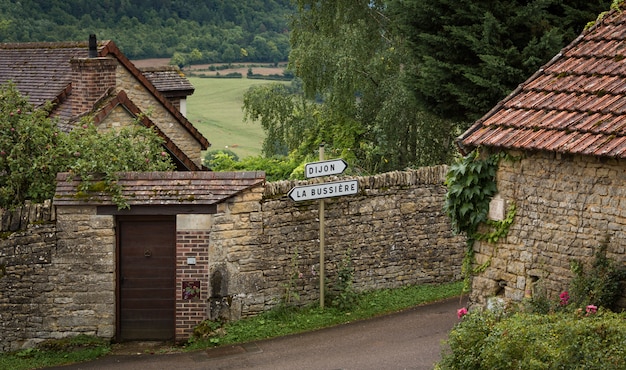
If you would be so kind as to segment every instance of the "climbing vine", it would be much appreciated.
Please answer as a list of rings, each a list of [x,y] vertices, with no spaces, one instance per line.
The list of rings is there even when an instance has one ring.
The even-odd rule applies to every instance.
[[[474,241],[479,240],[484,240],[490,243],[495,243],[501,238],[506,236],[515,216],[516,208],[514,204],[509,207],[506,217],[500,221],[488,221],[489,203],[497,191],[496,174],[500,159],[507,157],[503,152],[486,156],[481,156],[480,151],[476,150],[467,156],[460,159],[451,166],[446,177],[446,185],[448,189],[445,205],[445,210],[451,220],[454,230],[458,233],[465,233],[467,237],[467,246],[462,268],[466,283],[466,289],[469,288],[469,279],[472,273],[477,273],[489,266],[489,261],[475,269],[471,269],[474,259]],[[488,232],[479,233],[479,227],[485,223],[488,227]]]

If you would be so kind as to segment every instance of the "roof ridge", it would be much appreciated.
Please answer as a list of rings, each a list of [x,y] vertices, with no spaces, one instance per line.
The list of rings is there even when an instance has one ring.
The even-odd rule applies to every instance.
[[[63,41],[61,42],[32,42],[10,43],[0,43],[0,49],[10,50],[11,49],[45,49],[68,48],[84,48],[88,47],[88,42],[84,41]],[[107,44],[109,40],[98,41],[98,46],[101,47]]]

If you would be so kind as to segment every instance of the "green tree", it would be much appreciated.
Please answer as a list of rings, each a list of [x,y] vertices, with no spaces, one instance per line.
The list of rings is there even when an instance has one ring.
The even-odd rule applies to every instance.
[[[518,85],[554,56],[563,47],[581,32],[587,22],[596,18],[597,14],[609,8],[612,0],[579,0],[575,1],[547,0],[516,1],[486,0],[459,1],[455,0],[390,0],[388,10],[401,36],[409,42],[411,55],[411,84],[417,99],[427,110],[443,117],[459,121],[472,121],[484,114]]]
[[[13,84],[0,86],[0,174],[0,207],[7,208],[21,204],[26,200],[38,202],[49,199],[54,195],[56,174],[60,172],[69,172],[82,179],[80,191],[87,191],[95,180],[103,182],[102,190],[111,191],[118,206],[125,207],[125,201],[119,197],[119,190],[116,185],[117,173],[121,171],[147,171],[170,170],[174,168],[170,158],[162,147],[163,141],[153,130],[137,124],[117,130],[100,132],[86,117],[78,127],[69,133],[59,131],[54,120],[48,117],[48,106],[37,110],[18,92]]]
[[[352,165],[371,173],[417,166],[448,162],[452,151],[452,138],[459,133],[454,124],[421,112],[414,96],[406,83],[406,44],[393,33],[392,20],[385,14],[387,6],[385,1],[315,1],[301,0],[297,2],[298,9],[292,27],[290,66],[301,80],[303,96],[294,97],[299,103],[295,106],[285,94],[287,90],[257,88],[257,92],[248,94],[249,99],[244,100],[244,109],[248,111],[247,117],[260,120],[268,135],[266,155],[282,145],[289,152],[296,150],[303,156],[312,153],[322,141],[331,155],[345,157]]]

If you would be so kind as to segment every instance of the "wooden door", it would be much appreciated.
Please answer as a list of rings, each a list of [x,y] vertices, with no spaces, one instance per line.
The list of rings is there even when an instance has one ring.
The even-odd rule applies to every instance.
[[[175,260],[176,240],[175,217],[145,217],[124,218],[118,219],[119,252],[118,301],[118,339],[122,341],[137,340],[169,340],[174,338],[175,328]]]

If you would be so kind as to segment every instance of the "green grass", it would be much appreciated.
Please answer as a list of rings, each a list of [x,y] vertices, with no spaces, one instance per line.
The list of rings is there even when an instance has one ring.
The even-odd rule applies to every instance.
[[[241,79],[225,79],[188,77],[189,81],[195,86],[195,93],[188,98],[187,105],[187,117],[208,140],[212,145],[209,150],[223,149],[227,147],[234,152],[241,158],[260,155],[263,140],[265,135],[260,124],[243,121],[243,94],[252,86],[269,83],[273,81]]]
[[[0,369],[23,370],[41,368],[88,361],[101,357],[110,352],[110,343],[104,339],[81,335],[76,337],[48,341],[43,343],[39,347],[6,354],[0,354]]]
[[[461,295],[463,286],[463,282],[456,282],[442,285],[423,285],[374,291],[361,294],[358,298],[358,304],[350,310],[341,310],[330,307],[321,310],[319,305],[308,306],[303,308],[283,307],[249,318],[226,324],[214,334],[201,339],[192,339],[187,348],[193,350],[214,346],[248,342],[315,330],[400,311],[423,304]]]

